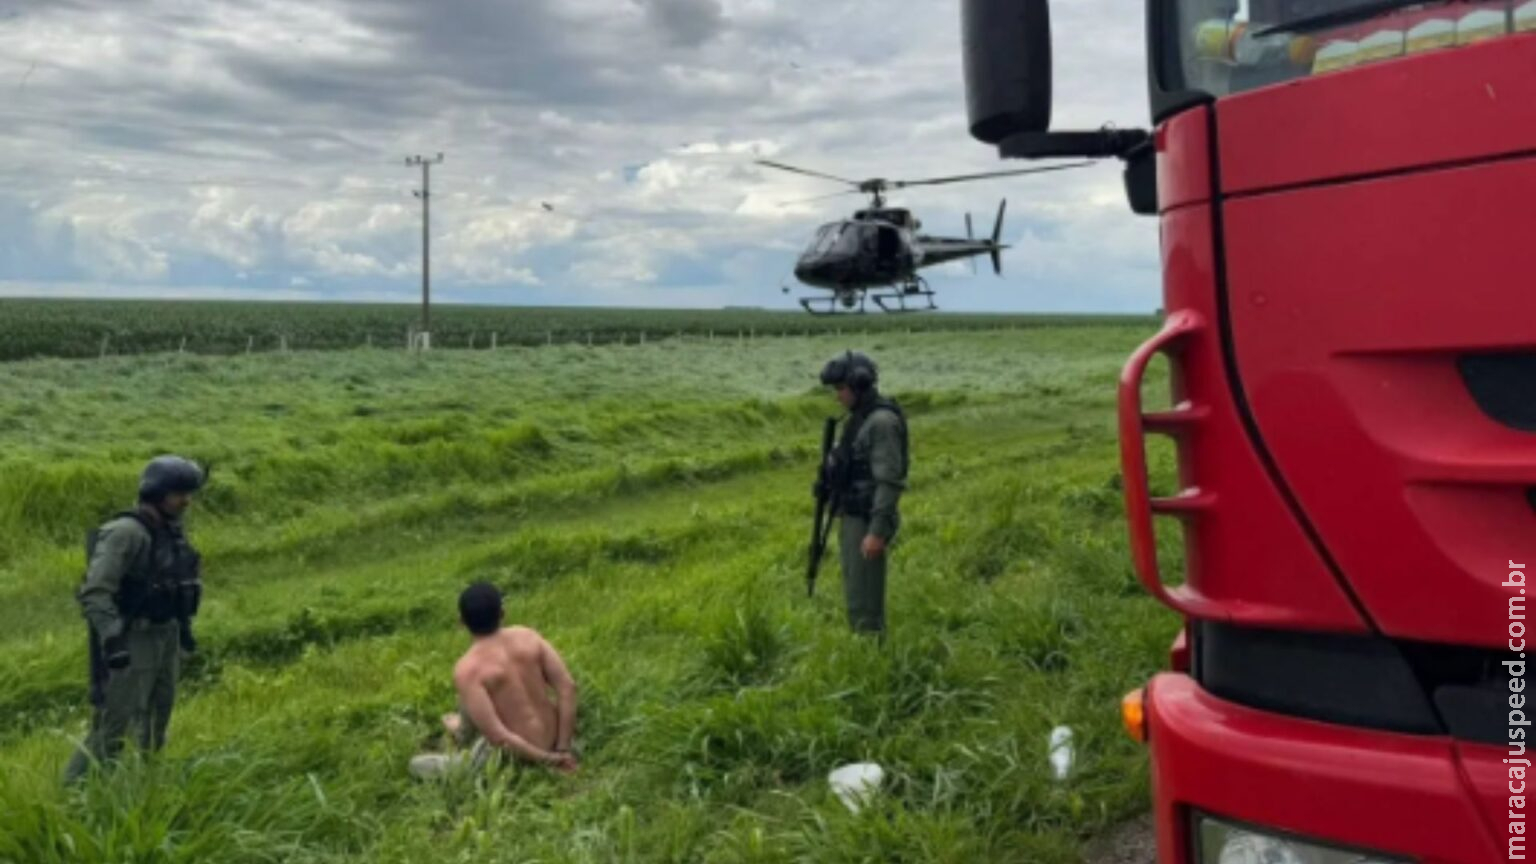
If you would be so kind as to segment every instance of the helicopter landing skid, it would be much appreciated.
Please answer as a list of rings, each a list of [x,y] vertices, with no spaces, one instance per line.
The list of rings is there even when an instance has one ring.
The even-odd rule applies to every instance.
[[[807,297],[797,298],[800,305],[809,313],[815,316],[856,315],[862,315],[866,313],[865,303],[866,293],[860,292],[855,299],[851,292],[842,294],[833,294],[825,296]]]
[[[934,300],[935,292],[924,284],[920,288],[916,286],[888,294],[879,294],[871,296],[883,312],[891,314],[906,314],[938,310]],[[927,304],[914,307],[909,305],[909,298],[921,298]],[[888,301],[894,301],[894,306],[888,305]]]
[[[840,307],[836,297],[802,297],[797,299],[804,310],[814,316],[854,315],[863,314],[863,309],[845,310]]]

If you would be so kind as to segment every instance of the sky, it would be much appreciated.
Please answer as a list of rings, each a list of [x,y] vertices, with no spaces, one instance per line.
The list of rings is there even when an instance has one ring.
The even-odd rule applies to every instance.
[[[406,167],[407,155],[444,153],[432,176],[432,264],[435,301],[489,304],[789,308],[805,290],[792,281],[792,261],[819,224],[849,215],[858,196],[795,204],[838,187],[754,165],[765,157],[847,177],[912,178],[1018,168],[968,136],[956,0],[226,0],[0,0],[0,296],[84,296],[412,302],[420,299],[420,169]],[[1009,201],[1003,278],[956,263],[929,272],[943,308],[954,310],[1144,312],[1160,306],[1156,221],[1129,213],[1117,162],[1080,170],[907,191],[892,200],[915,210],[931,233],[962,235],[968,210],[985,232],[1002,197]],[[1055,127],[1145,126],[1147,113],[1141,13],[1125,0],[1058,0],[1054,5]]]

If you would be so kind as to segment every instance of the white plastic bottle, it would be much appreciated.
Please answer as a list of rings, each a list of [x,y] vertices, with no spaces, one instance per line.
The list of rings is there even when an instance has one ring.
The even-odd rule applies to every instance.
[[[1068,777],[1072,769],[1074,761],[1073,736],[1072,730],[1066,726],[1057,726],[1050,733],[1048,750],[1050,763],[1055,779],[1063,780]]]

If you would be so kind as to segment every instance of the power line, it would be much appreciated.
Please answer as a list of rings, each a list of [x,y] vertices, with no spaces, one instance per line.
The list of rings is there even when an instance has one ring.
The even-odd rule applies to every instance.
[[[329,188],[276,178],[264,178],[252,175],[221,177],[176,177],[161,175],[123,174],[110,172],[74,171],[53,171],[46,169],[36,169],[21,173],[0,171],[0,185],[13,189],[20,187],[85,180],[176,188],[225,188],[291,191],[326,197],[396,199],[417,191],[406,188],[373,187]],[[499,193],[494,195],[484,195],[475,201],[476,206],[499,204],[524,204],[530,207],[542,207],[538,199],[521,199]]]
[[[68,112],[47,110],[44,106],[18,108],[9,104],[0,106],[0,120],[11,126],[26,126],[47,129],[76,137],[83,126],[119,127],[129,129],[151,128],[159,132],[181,132],[207,137],[227,133],[250,138],[254,132],[266,135],[281,133],[283,137],[323,137],[346,145],[354,150],[371,154],[379,153],[379,147],[353,139],[369,132],[351,127],[338,126],[333,117],[311,123],[293,122],[291,117],[271,114],[250,115],[240,120],[227,120],[216,117],[186,120],[118,102],[99,104],[80,104],[72,93]]]
[[[25,185],[29,181],[38,181],[64,183],[81,180],[91,180],[113,183],[167,187],[195,188],[206,187],[256,189],[279,189],[335,197],[399,197],[404,195],[405,189],[394,190],[383,188],[328,189],[287,181],[252,177],[206,178],[182,178],[147,175],[128,175],[105,172],[48,172],[30,171],[24,174],[0,174],[0,178],[11,186]]]
[[[109,186],[114,184],[139,185],[164,188],[269,190],[300,194],[322,200],[338,199],[381,204],[401,201],[407,193],[417,191],[406,188],[369,187],[332,189],[279,179],[269,179],[251,176],[190,178],[144,175],[127,175],[108,172],[69,172],[55,173],[39,170],[24,173],[0,172],[0,188],[22,193],[58,195],[62,191],[49,188],[49,184],[64,185],[81,180],[101,181]],[[554,207],[538,199],[520,199],[507,194],[477,195],[471,193],[455,193],[466,198],[469,212],[484,208],[514,207],[546,213],[554,211]],[[108,188],[70,188],[69,192],[77,195],[105,192]]]

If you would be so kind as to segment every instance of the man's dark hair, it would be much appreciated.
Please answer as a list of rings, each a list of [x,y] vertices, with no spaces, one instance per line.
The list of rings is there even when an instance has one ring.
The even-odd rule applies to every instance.
[[[461,620],[469,631],[476,636],[484,636],[494,634],[501,626],[503,609],[502,594],[496,587],[488,583],[481,582],[472,585],[463,591],[459,598],[459,609]]]

